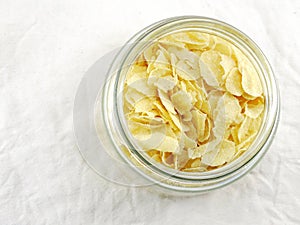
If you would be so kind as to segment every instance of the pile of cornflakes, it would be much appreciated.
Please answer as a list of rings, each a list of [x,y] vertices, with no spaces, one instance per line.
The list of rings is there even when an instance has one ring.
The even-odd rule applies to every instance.
[[[129,130],[140,151],[145,152],[151,161],[160,163],[174,169],[189,172],[201,172],[218,168],[236,159],[247,150],[256,137],[261,125],[265,105],[262,85],[258,73],[245,55],[231,43],[217,36],[198,32],[180,32],[163,37],[152,43],[144,50],[130,67],[127,74],[123,92],[123,107]]]

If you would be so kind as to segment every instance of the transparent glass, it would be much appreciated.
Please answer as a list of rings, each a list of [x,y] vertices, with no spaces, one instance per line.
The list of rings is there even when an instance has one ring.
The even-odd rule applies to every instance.
[[[95,129],[101,142],[105,144],[105,149],[111,157],[115,159],[119,165],[133,169],[137,177],[129,179],[128,183],[135,182],[140,178],[144,181],[140,184],[159,186],[168,193],[200,193],[212,190],[229,184],[243,176],[253,168],[267,152],[274,137],[277,127],[280,109],[278,88],[271,68],[266,58],[256,44],[248,37],[237,29],[223,22],[208,18],[193,16],[188,16],[184,17],[176,17],[163,20],[149,26],[139,32],[128,41],[116,55],[107,73],[107,79],[103,87],[99,92],[94,107],[93,116]],[[128,67],[146,47],[154,41],[166,35],[176,32],[181,32],[183,31],[198,31],[218,36],[230,42],[242,51],[249,59],[259,74],[262,83],[265,99],[265,111],[262,125],[256,139],[245,153],[229,164],[217,169],[205,172],[196,173],[175,171],[153,163],[142,155],[132,141],[131,135],[127,128],[123,112],[122,93],[124,82]],[[83,156],[89,161],[85,156],[85,150],[81,149]],[[100,172],[100,168],[94,170]]]

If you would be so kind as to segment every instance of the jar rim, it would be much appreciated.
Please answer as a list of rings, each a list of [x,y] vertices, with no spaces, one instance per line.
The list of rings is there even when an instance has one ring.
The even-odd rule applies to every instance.
[[[251,61],[260,71],[260,75],[264,88],[264,93],[266,101],[265,106],[266,106],[264,118],[260,130],[251,146],[239,157],[228,164],[216,169],[209,171],[196,173],[194,172],[171,171],[165,166],[161,168],[148,162],[143,156],[140,156],[138,151],[132,143],[124,116],[122,98],[118,100],[117,92],[115,92],[114,98],[116,110],[115,110],[119,128],[123,137],[128,145],[130,152],[139,158],[136,160],[145,160],[142,163],[146,164],[152,172],[154,171],[171,177],[175,179],[194,181],[204,181],[214,179],[219,179],[235,173],[249,164],[252,160],[257,159],[252,167],[245,170],[248,171],[261,159],[268,149],[272,141],[277,128],[280,109],[279,92],[277,84],[271,67],[268,61],[258,46],[246,35],[235,27],[221,21],[206,17],[194,16],[181,16],[179,17],[174,17],[162,20],[151,25],[145,28],[132,37],[124,46],[116,57],[111,67],[110,74],[115,68],[117,72],[114,85],[114,90],[120,90],[119,88],[123,86],[124,78],[121,73],[122,68],[129,56],[134,50],[139,54],[141,53],[136,49],[139,43],[150,41],[146,39],[151,34],[161,31],[168,32],[168,29],[175,30],[181,28],[185,29],[187,24],[197,29],[202,28],[225,37],[226,40],[229,40],[240,47],[244,53],[247,52],[247,57],[251,56]],[[123,159],[127,160],[127,156],[124,155],[123,150],[116,148]],[[137,171],[149,178],[144,172]]]

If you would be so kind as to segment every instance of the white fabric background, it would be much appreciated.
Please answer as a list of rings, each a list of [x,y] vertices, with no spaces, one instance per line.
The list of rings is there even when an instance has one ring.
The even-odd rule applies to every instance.
[[[52,224],[124,224],[128,225],[157,224],[219,224],[300,224],[300,102],[300,65],[299,61],[300,43],[300,1],[294,0],[277,1],[273,0],[242,1],[238,0],[183,0],[162,1],[70,0],[66,1],[56,0],[0,0],[0,224],[7,225]],[[85,71],[100,57],[107,52],[121,45],[133,34],[149,24],[164,18],[178,15],[199,15],[212,17],[230,23],[248,34],[262,49],[272,65],[281,89],[282,111],[278,132],[270,150],[258,166],[248,175],[231,185],[208,194],[194,197],[171,197],[161,196],[144,189],[134,189],[118,186],[99,178],[84,162],[76,148],[72,125],[72,108],[77,87]]]

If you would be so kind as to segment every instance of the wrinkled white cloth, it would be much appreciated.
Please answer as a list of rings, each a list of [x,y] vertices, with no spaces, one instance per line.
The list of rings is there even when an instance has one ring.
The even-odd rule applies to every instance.
[[[54,0],[0,0],[0,224],[6,225],[59,224],[116,224],[131,225],[154,224],[213,224],[217,225],[238,224],[300,224],[300,100],[300,65],[299,61],[300,43],[300,0],[277,1],[201,0],[144,1]],[[111,183],[97,176],[84,162],[77,149],[72,127],[72,108],[77,87],[86,70],[99,58],[107,52],[122,45],[128,38],[147,25],[165,18],[180,15],[198,15],[212,17],[230,23],[244,32],[258,44],[270,61],[280,86],[282,104],[279,128],[272,146],[264,158],[255,169],[238,181],[222,189],[203,195],[191,197],[170,197],[157,194],[146,189],[122,187]]]

